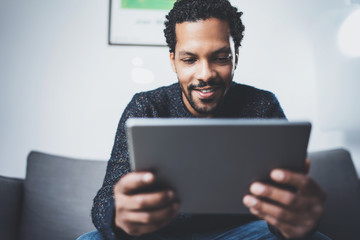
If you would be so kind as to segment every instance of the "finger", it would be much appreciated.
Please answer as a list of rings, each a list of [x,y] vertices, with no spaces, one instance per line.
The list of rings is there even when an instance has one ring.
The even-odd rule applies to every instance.
[[[126,232],[130,235],[139,236],[148,233],[153,232],[163,227],[168,224],[176,217],[176,213],[179,208],[179,203],[175,203],[170,206],[161,210],[146,212],[122,211],[118,214],[116,214],[115,225],[120,228]]]
[[[179,210],[179,205],[178,203],[174,203],[166,207],[160,209],[149,211],[127,211],[123,213],[122,217],[123,221],[134,224],[134,223],[139,224],[153,225],[167,223],[171,221],[176,215],[178,208]]]
[[[163,224],[158,223],[156,224],[152,224],[148,225],[142,224],[129,224],[122,228],[127,234],[131,236],[138,237],[143,236],[141,235],[152,233],[166,226],[168,224],[166,223],[161,223]]]
[[[114,191],[117,192],[128,194],[135,191],[150,185],[154,183],[155,177],[152,173],[148,172],[131,172],[122,177],[114,187]]]
[[[115,203],[117,208],[120,208],[128,210],[138,210],[136,211],[155,209],[160,208],[166,206],[170,204],[174,201],[175,197],[174,191],[170,190],[165,191],[148,193],[144,193],[132,195],[129,195],[121,194],[117,197],[116,198]]]
[[[269,185],[257,182],[254,182],[250,187],[250,192],[256,196],[262,197],[268,199],[286,206],[296,206],[301,197],[290,191],[276,187]]]
[[[136,223],[130,223],[123,227],[122,230],[123,230],[129,235],[133,236],[138,237],[142,235],[154,232],[164,227],[170,223],[168,222],[163,222],[161,223],[148,224]]]
[[[301,219],[299,218],[299,221],[296,221],[296,218],[292,218],[284,217],[285,218],[275,216],[276,214],[274,215],[266,213],[266,210],[261,210],[254,208],[250,208],[250,212],[256,216],[263,219],[271,225],[278,229],[282,234],[285,238],[301,238],[307,235],[307,233],[313,230],[317,225],[317,221],[311,218],[305,218]],[[298,217],[301,217],[301,215],[298,215]]]
[[[283,221],[279,221],[279,220],[269,215],[262,217],[263,219],[271,225],[278,229],[285,238],[304,239],[308,234],[308,233],[312,231],[316,228],[317,224],[313,221],[309,220],[303,225],[294,225]]]
[[[275,181],[283,184],[292,186],[303,192],[308,194],[309,195],[319,195],[323,201],[324,200],[325,200],[326,195],[324,191],[322,189],[315,181],[305,174],[297,173],[290,171],[282,169],[274,169],[270,174],[271,178]]]
[[[282,232],[283,236],[287,238],[301,238],[305,236],[309,232],[313,230],[317,226],[317,222],[312,220],[313,219],[308,219],[303,221],[303,224],[296,224],[293,222],[285,221],[277,218],[273,216],[264,214],[255,209],[250,209],[250,213],[251,212],[258,217],[265,220],[267,222]]]
[[[308,174],[310,169],[310,160],[307,156],[305,163],[306,174]]]
[[[249,207],[251,212],[259,217],[271,216],[279,221],[283,221],[292,224],[297,224],[308,216],[308,214],[295,212],[285,208],[262,200],[250,195],[246,195],[244,199],[244,204]]]
[[[250,187],[250,192],[254,195],[263,199],[269,200],[277,205],[280,205],[294,212],[300,212],[304,214],[307,212],[316,215],[321,215],[323,211],[323,201],[316,196],[310,195],[303,195],[269,185],[261,183],[255,182]]]

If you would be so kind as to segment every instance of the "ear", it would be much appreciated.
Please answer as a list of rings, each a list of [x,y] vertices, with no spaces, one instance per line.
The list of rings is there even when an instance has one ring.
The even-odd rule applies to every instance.
[[[235,52],[235,60],[234,65],[235,63],[234,70],[237,68],[238,60],[239,52],[238,48]]]
[[[175,53],[174,52],[170,52],[169,58],[170,58],[171,65],[174,73],[177,73],[175,63]]]

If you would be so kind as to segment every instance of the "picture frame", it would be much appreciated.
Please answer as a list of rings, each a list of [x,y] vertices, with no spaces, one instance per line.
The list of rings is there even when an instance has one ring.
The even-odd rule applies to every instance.
[[[109,45],[159,46],[166,46],[166,41],[163,33],[165,17],[168,12],[172,7],[175,1],[176,0],[109,0],[109,28],[108,41]]]

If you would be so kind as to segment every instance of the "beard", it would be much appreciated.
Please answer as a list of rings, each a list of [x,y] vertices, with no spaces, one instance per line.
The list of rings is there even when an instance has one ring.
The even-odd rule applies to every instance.
[[[180,84],[180,87],[183,94],[186,98],[191,107],[198,113],[202,115],[213,115],[217,112],[223,101],[223,96],[215,102],[216,100],[215,98],[209,99],[194,99],[192,95],[192,91],[198,88],[208,87],[212,87],[221,88],[225,89],[225,83],[222,81],[217,81],[211,80],[206,82],[202,81],[201,81],[197,84],[191,84],[187,87],[187,91],[186,92],[182,84]]]

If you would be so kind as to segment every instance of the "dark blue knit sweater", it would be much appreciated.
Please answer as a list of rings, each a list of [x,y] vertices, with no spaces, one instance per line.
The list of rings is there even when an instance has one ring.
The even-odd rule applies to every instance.
[[[128,118],[142,118],[146,117],[163,118],[193,118],[183,103],[181,95],[181,91],[178,83],[166,87],[162,87],[152,91],[135,94],[133,98],[124,111],[120,120],[116,134],[115,141],[110,159],[108,163],[106,174],[103,185],[94,200],[92,211],[92,215],[93,223],[106,239],[128,238],[121,230],[114,227],[114,213],[113,186],[118,182],[119,178],[130,171],[129,158],[125,128],[125,123]],[[270,92],[237,83],[232,83],[221,107],[215,117],[220,118],[285,118],[283,111],[274,95]],[[162,230],[167,232],[178,231],[187,231],[198,232],[210,229],[226,227],[243,224],[255,219],[249,215],[224,216],[222,215],[213,216],[189,215],[182,215],[171,224]]]

